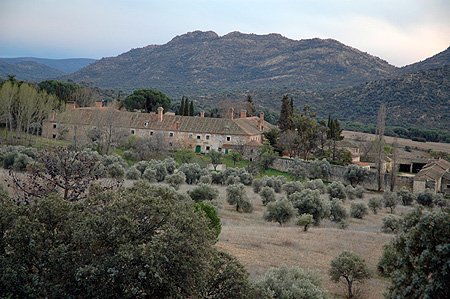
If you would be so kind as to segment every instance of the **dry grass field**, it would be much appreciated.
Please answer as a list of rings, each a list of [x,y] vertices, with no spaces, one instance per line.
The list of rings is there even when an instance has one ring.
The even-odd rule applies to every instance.
[[[247,268],[252,278],[256,278],[264,274],[271,267],[277,267],[282,264],[299,266],[303,268],[316,269],[323,279],[324,287],[336,298],[345,293],[344,286],[331,282],[327,273],[332,259],[345,249],[353,251],[363,256],[374,273],[374,277],[365,283],[362,287],[361,298],[382,298],[388,283],[386,279],[379,277],[376,272],[376,265],[382,252],[382,245],[392,239],[394,235],[381,233],[382,218],[388,214],[388,209],[383,209],[376,215],[371,213],[362,220],[350,218],[348,229],[339,229],[332,221],[324,220],[319,227],[312,227],[306,232],[292,222],[281,227],[278,223],[266,223],[262,218],[265,209],[258,195],[254,194],[251,188],[247,186],[247,194],[254,199],[255,208],[252,214],[239,213],[225,201],[225,187],[219,187],[223,206],[219,212],[222,224],[222,231],[216,247],[233,255]],[[410,209],[399,205],[394,213],[401,214]],[[363,201],[368,202],[368,198],[380,195],[366,194]],[[348,211],[351,203],[347,200],[345,204]]]

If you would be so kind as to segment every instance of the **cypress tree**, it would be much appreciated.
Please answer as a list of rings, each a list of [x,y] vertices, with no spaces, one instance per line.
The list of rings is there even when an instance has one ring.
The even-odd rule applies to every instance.
[[[252,99],[252,97],[251,95],[247,95],[247,100],[246,104],[247,110],[247,116],[251,117],[256,115],[256,109]]]
[[[194,116],[194,103],[192,100],[190,103],[189,112],[189,116]]]
[[[185,99],[185,103],[183,111],[183,115],[186,116],[190,115],[189,114],[189,100],[187,96]]]
[[[293,127],[292,122],[292,118],[291,107],[289,101],[289,97],[286,93],[286,95],[284,95],[281,101],[282,101],[278,123],[279,127],[281,131],[285,131],[290,129]]]
[[[182,96],[181,104],[179,109],[177,113],[179,115],[184,115],[185,99],[185,98],[186,97]]]

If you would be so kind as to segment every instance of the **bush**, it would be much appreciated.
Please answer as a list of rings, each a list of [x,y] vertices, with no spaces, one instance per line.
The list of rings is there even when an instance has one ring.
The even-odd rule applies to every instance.
[[[298,210],[298,214],[300,215],[305,213],[313,215],[314,221],[315,221],[315,225],[319,225],[322,218],[326,217],[329,213],[329,208],[325,202],[320,196],[320,192],[317,190],[306,189],[301,192],[296,192],[287,198],[293,202],[294,207]]]
[[[114,162],[114,163],[108,166],[108,174],[111,178],[116,179],[121,179],[124,177],[125,171],[124,167],[119,163],[118,162]]]
[[[383,225],[382,223],[382,231],[386,233],[395,233],[401,229],[403,218],[395,215],[388,215],[382,218]]]
[[[141,173],[135,166],[131,167],[127,170],[125,175],[127,179],[132,180],[137,180],[141,178]]]
[[[307,231],[309,226],[314,223],[314,219],[312,215],[305,213],[298,217],[296,224],[299,226],[302,226],[304,231]]]
[[[147,161],[142,161],[138,162],[135,166],[136,168],[137,169],[141,172],[142,176],[149,165],[150,163]]]
[[[316,179],[320,179],[327,178],[331,172],[331,168],[330,164],[326,159],[318,160],[317,159],[310,163],[310,167],[309,171],[310,177]]]
[[[365,188],[359,185],[357,186],[356,186],[354,190],[355,190],[355,196],[360,199],[362,199],[364,197],[364,193],[366,192]]]
[[[364,181],[368,179],[369,175],[369,170],[354,164],[349,164],[351,165],[348,165],[343,175],[343,177],[351,183],[352,186],[355,182],[357,184]]]
[[[260,190],[259,195],[261,196],[263,205],[267,205],[270,202],[274,202],[276,199],[275,191],[271,187],[265,186]]]
[[[228,176],[225,182],[225,185],[229,185],[238,184],[241,182],[239,177],[237,176]]]
[[[15,156],[14,161],[13,166],[12,166],[14,170],[19,171],[24,171],[26,170],[28,165],[33,161],[31,158],[24,154],[20,153],[19,153]]]
[[[211,175],[204,175],[199,178],[199,182],[205,184],[210,184],[212,183],[212,179]]]
[[[282,185],[286,183],[287,179],[283,176],[265,176],[260,179],[257,179],[253,180],[253,190],[255,193],[259,193],[260,189],[263,187],[267,186],[273,188],[276,193],[280,193],[282,190]]]
[[[356,197],[356,193],[354,188],[350,185],[349,184],[346,188],[346,195],[349,200],[354,200]]]
[[[398,198],[402,202],[404,206],[408,206],[412,204],[412,203],[415,199],[415,195],[409,191],[406,187],[402,187],[402,188],[396,191]]]
[[[359,203],[352,202],[351,205],[350,209],[350,213],[351,217],[359,219],[361,219],[365,216],[368,215],[368,208],[367,204],[362,202],[357,202]]]
[[[199,211],[201,210],[209,220],[209,224],[208,227],[213,230],[216,237],[217,238],[219,237],[221,230],[221,222],[219,217],[218,216],[217,211],[214,207],[207,204],[200,202],[198,202],[194,204],[195,208]]]
[[[369,199],[369,203],[368,204],[369,208],[373,211],[374,214],[377,214],[377,212],[382,206],[382,202],[381,198],[375,197],[373,197]]]
[[[148,168],[144,171],[143,176],[141,177],[150,182],[155,182],[156,180],[156,170],[149,168]]]
[[[395,270],[395,265],[398,258],[398,254],[393,248],[391,243],[388,243],[383,245],[383,252],[377,264],[377,269],[381,276],[385,277],[389,277],[391,273]]]
[[[226,188],[226,194],[227,192],[226,198],[227,202],[231,205],[236,205],[236,211],[240,211],[241,210],[244,212],[249,213],[253,211],[253,202],[248,197],[246,193],[245,188],[243,184],[239,183],[240,184],[230,185]]]
[[[319,275],[315,272],[309,270],[305,270],[296,266],[289,268],[284,265],[279,266],[281,267],[269,269],[263,278],[259,280],[255,283],[255,288],[268,291],[270,298],[289,298],[312,299],[323,299],[328,298],[327,292],[322,289],[322,281]]]
[[[314,179],[316,180],[307,181],[304,183],[304,187],[308,189],[314,190],[318,190],[321,194],[324,194],[326,191],[326,187],[321,179]]]
[[[328,185],[327,190],[330,199],[334,198],[338,198],[344,200],[346,199],[346,192],[345,187],[341,182],[335,181]]]
[[[308,172],[306,163],[300,159],[301,158],[296,157],[291,164],[291,166],[288,170],[288,172],[292,177],[295,180],[299,180],[304,179],[308,176]]]
[[[392,214],[397,204],[398,200],[397,194],[388,190],[383,193],[383,203],[385,207],[390,209],[390,213]]]
[[[207,201],[212,201],[216,199],[218,197],[219,193],[218,189],[209,184],[207,184],[199,183],[198,185],[188,192],[189,196],[196,202]]]
[[[428,189],[425,190],[417,194],[416,195],[416,199],[417,203],[426,207],[428,207],[432,208],[434,205],[434,196],[435,196],[434,192]]]
[[[180,171],[179,171],[176,173],[167,175],[165,178],[166,183],[167,183],[175,189],[178,190],[180,185],[185,183],[186,178],[184,173]]]
[[[332,199],[330,205],[330,220],[334,222],[338,222],[338,223],[348,218],[348,213],[346,209],[343,204],[342,200],[338,199]]]
[[[289,196],[294,193],[303,191],[305,189],[303,183],[302,183],[298,181],[291,181],[293,182],[288,182],[282,185],[282,190],[284,190],[285,191],[287,196]]]
[[[191,184],[196,184],[200,177],[208,174],[208,172],[205,168],[201,168],[198,163],[184,163],[179,169],[179,171],[181,171],[185,174],[186,178],[186,183]]]
[[[227,168],[225,171],[221,172],[221,180],[220,184],[227,184],[227,181],[229,177],[234,176],[232,177],[237,177],[239,178],[239,182],[243,183],[245,185],[251,185],[253,180],[253,176],[249,173],[248,173],[246,169],[242,168]]]
[[[281,225],[287,222],[296,216],[296,210],[293,206],[291,202],[286,198],[282,198],[282,199],[268,203],[267,208],[263,216],[264,220],[270,222],[277,222]],[[269,186],[264,188],[270,188]]]
[[[127,150],[123,152],[123,158],[127,160],[135,160],[136,158],[136,157],[135,153],[131,150]]]
[[[171,157],[166,157],[163,161],[164,164],[167,172],[169,174],[173,174],[174,172],[178,167],[179,166],[177,162]]]
[[[445,198],[442,193],[437,193],[439,194],[435,194],[433,201],[435,205],[441,208],[442,211],[445,208],[450,206],[450,200]]]

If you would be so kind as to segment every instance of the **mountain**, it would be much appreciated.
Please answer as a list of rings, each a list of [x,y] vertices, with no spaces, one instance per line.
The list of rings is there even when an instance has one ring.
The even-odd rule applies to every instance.
[[[437,68],[441,67],[445,65],[450,65],[450,47],[447,48],[447,49],[431,57],[419,62],[403,67],[399,70],[401,74],[402,73],[409,73],[421,70],[433,68]]]
[[[17,58],[0,58],[0,60],[10,64],[15,64],[20,62],[24,62],[31,61],[39,63],[58,70],[65,73],[69,74],[77,71],[96,61],[96,59],[84,58],[55,59],[51,59],[30,57],[19,57]]]
[[[66,77],[78,82],[92,82],[99,87],[111,87],[132,90],[138,88],[156,88],[173,97],[194,93],[201,93],[208,90],[259,89],[271,88],[275,86],[315,90],[328,90],[356,85],[368,81],[390,77],[396,73],[397,68],[380,59],[331,39],[292,40],[277,34],[260,35],[235,32],[220,36],[211,31],[206,32],[194,31],[174,38],[164,45],[150,45],[143,48],[133,49],[116,57],[104,58]]]
[[[25,61],[19,62],[12,64],[4,62],[0,58],[0,78],[6,78],[10,75],[16,75],[15,79],[33,82],[39,82],[48,79],[54,79],[61,76],[65,75],[65,73],[61,71],[39,63],[32,61]]]

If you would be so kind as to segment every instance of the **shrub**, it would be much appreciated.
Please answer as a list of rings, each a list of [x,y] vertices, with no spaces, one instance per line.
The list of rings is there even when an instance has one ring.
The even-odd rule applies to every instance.
[[[434,196],[435,196],[434,192],[428,189],[425,190],[417,194],[416,195],[416,199],[417,203],[426,207],[430,207],[430,208],[434,206]]]
[[[288,173],[291,175],[294,180],[300,180],[305,178],[308,176],[308,172],[307,168],[306,163],[301,160],[300,158],[296,157],[291,164],[290,168],[288,169]]]
[[[238,184],[240,183],[240,178],[237,176],[228,176],[225,182],[225,185],[229,185]]]
[[[338,199],[333,199],[331,200],[330,209],[330,220],[334,222],[340,222],[348,218],[348,213],[346,209],[343,204],[342,200]]]
[[[212,179],[211,175],[204,175],[199,178],[199,182],[205,184],[210,184],[212,183]]]
[[[186,178],[186,183],[191,184],[196,184],[199,179],[202,175],[206,175],[209,173],[208,172],[205,168],[201,168],[198,163],[184,163],[179,169],[179,171],[181,171],[185,174]]]
[[[227,180],[230,176],[238,177],[241,183],[245,185],[251,185],[253,180],[253,176],[249,173],[248,173],[246,169],[242,168],[227,168],[226,170],[221,173],[221,180],[220,184],[226,184]]]
[[[373,197],[369,199],[369,203],[368,204],[369,208],[373,211],[374,214],[377,214],[377,212],[382,206],[382,199],[377,197]]]
[[[304,187],[308,189],[314,190],[318,190],[321,194],[324,194],[326,191],[326,187],[321,179],[314,179],[316,180],[307,181],[304,183]]]
[[[322,289],[322,281],[319,275],[315,272],[309,270],[305,270],[296,266],[289,268],[282,264],[279,268],[272,268],[268,270],[264,277],[255,283],[255,288],[263,290],[267,290],[270,295],[266,295],[260,298],[265,298],[269,296],[272,298],[279,298],[322,299],[328,298],[327,292]]]
[[[174,172],[178,167],[179,166],[177,162],[171,157],[166,157],[163,161],[164,164],[167,172],[169,174],[173,174]]]
[[[311,178],[318,179],[327,178],[331,172],[331,168],[330,164],[326,159],[318,160],[317,159],[310,163],[309,173]]]
[[[136,157],[135,153],[131,150],[127,150],[123,152],[123,158],[127,160],[135,160],[136,158]]]
[[[409,191],[406,187],[402,187],[402,188],[396,191],[398,198],[402,202],[404,206],[408,206],[412,204],[412,203],[415,199],[415,195]]]
[[[125,171],[124,167],[119,163],[118,162],[114,162],[114,163],[108,166],[108,174],[111,178],[116,179],[121,179],[124,177]]]
[[[283,176],[265,176],[260,179],[257,179],[253,180],[253,190],[255,193],[259,193],[260,189],[265,186],[267,186],[273,188],[276,193],[280,193],[282,190],[282,185],[286,183],[287,179]]]
[[[212,183],[217,184],[223,184],[223,177],[222,172],[217,172],[213,171],[209,174],[211,175]]]
[[[194,204],[195,208],[199,211],[201,210],[205,215],[208,218],[209,222],[208,227],[214,231],[216,238],[218,238],[221,231],[221,222],[219,217],[218,216],[217,211],[214,207],[202,202],[198,202]]]
[[[196,202],[207,201],[212,201],[216,199],[218,197],[219,193],[218,189],[209,184],[207,184],[199,183],[198,185],[188,192],[189,196]]]
[[[125,175],[127,179],[132,180],[137,180],[141,178],[141,173],[135,166],[131,167],[127,170]]]
[[[381,276],[385,277],[389,277],[391,273],[395,270],[395,265],[398,258],[398,254],[393,248],[391,243],[388,243],[383,245],[383,252],[377,264],[377,269]]]
[[[445,198],[442,193],[437,193],[439,194],[435,194],[433,201],[434,201],[434,205],[435,205],[441,208],[442,211],[445,208],[450,206],[450,200]]]
[[[388,215],[382,218],[383,225],[382,223],[382,231],[386,233],[394,233],[401,229],[403,218],[395,215]]]
[[[185,183],[186,178],[184,173],[180,171],[179,171],[176,173],[167,175],[165,178],[166,183],[167,183],[175,189],[178,190],[180,185]]]
[[[137,169],[141,172],[142,176],[149,165],[149,162],[147,161],[141,161],[139,162],[135,165],[136,169]]]
[[[355,192],[355,196],[360,199],[362,199],[364,197],[364,193],[366,192],[365,188],[359,185],[357,186],[356,186],[354,190]]]
[[[345,187],[341,182],[335,181],[328,185],[327,190],[330,199],[334,198],[338,198],[344,200],[346,199],[346,196]]]
[[[156,170],[149,168],[148,168],[144,171],[143,176],[141,177],[150,182],[155,182],[156,180]]]
[[[286,198],[282,198],[282,199],[270,202],[267,204],[267,208],[263,216],[264,220],[269,222],[274,221],[272,222],[277,222],[281,225],[287,222],[293,218],[296,214],[296,210],[293,206],[291,202]],[[270,188],[269,186],[264,188]]]
[[[243,184],[239,183],[240,184],[230,185],[226,188],[226,194],[227,192],[226,198],[227,202],[231,205],[236,205],[236,211],[241,211],[249,213],[253,211],[253,202],[248,197],[246,193],[245,188]]]
[[[351,205],[350,209],[350,213],[351,217],[361,219],[365,216],[368,215],[368,208],[367,204],[362,202],[357,202],[359,203],[352,202]]]
[[[369,170],[354,164],[349,164],[351,165],[348,165],[343,175],[343,177],[351,183],[352,186],[355,182],[357,184],[364,181],[368,179],[369,175]]]
[[[15,156],[14,161],[13,166],[12,166],[14,170],[19,171],[24,171],[26,170],[28,165],[33,161],[31,158],[24,154],[20,153],[19,153]]]
[[[398,200],[397,194],[388,190],[383,193],[383,203],[385,207],[390,209],[390,213],[392,214],[397,204]]]
[[[263,205],[267,205],[270,202],[274,202],[276,199],[275,191],[271,187],[265,186],[260,190],[259,195],[261,196]]]
[[[354,186],[348,185],[346,188],[346,195],[349,200],[354,200],[356,197],[356,193],[354,188],[352,187]]]
[[[309,226],[314,223],[313,215],[305,213],[298,217],[296,224],[299,226],[302,226],[304,231],[307,231]]]
[[[293,182],[288,182],[282,185],[282,190],[284,190],[285,191],[287,196],[288,196],[296,192],[300,192],[304,190],[305,189],[303,183],[302,183],[299,181],[291,181]]]

